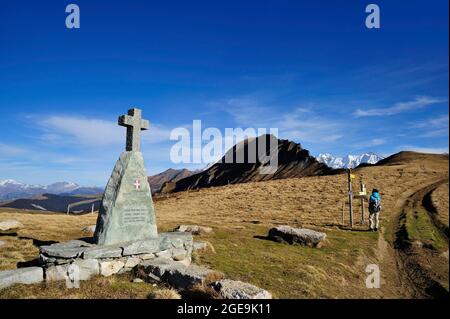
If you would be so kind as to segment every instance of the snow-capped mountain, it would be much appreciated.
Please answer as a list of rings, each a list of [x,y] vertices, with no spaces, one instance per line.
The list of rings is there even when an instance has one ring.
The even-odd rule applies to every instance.
[[[45,193],[58,194],[78,195],[79,194],[97,194],[102,192],[103,190],[97,187],[82,187],[75,183],[61,182],[54,183],[46,186],[42,185],[34,185],[23,183],[21,183],[11,179],[5,180],[0,180],[0,200],[8,200],[20,198],[28,198]]]
[[[346,168],[354,168],[362,164],[374,164],[384,158],[384,157],[378,155],[372,152],[368,152],[370,153],[366,153],[358,155],[348,155],[344,157],[336,157],[328,153],[320,154],[317,158],[318,161],[325,164],[330,167],[335,169]]]

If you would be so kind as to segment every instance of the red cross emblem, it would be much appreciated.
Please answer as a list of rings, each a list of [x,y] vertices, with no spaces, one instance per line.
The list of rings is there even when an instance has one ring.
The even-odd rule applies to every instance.
[[[140,190],[141,184],[139,179],[136,179],[134,182],[134,186],[136,190]]]

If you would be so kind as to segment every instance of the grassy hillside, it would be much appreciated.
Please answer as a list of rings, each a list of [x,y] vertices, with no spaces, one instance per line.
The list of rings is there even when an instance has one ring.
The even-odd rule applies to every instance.
[[[395,162],[361,168],[356,171],[355,189],[359,188],[360,177],[369,189],[376,188],[380,189],[383,205],[381,219],[383,235],[367,231],[367,225],[356,225],[353,231],[341,226],[341,202],[346,199],[346,174],[327,176],[299,178],[239,184],[159,196],[155,198],[155,204],[159,231],[170,230],[180,224],[197,224],[214,227],[214,233],[200,236],[214,246],[216,252],[206,252],[195,256],[196,262],[209,265],[235,279],[244,280],[267,289],[279,298],[406,298],[414,295],[401,273],[393,246],[402,202],[414,191],[443,178],[448,178],[448,157],[421,155],[414,159],[408,153],[408,160],[404,162],[397,158]],[[86,236],[80,231],[84,227],[95,223],[96,215],[76,216],[33,214],[0,209],[0,220],[12,218],[19,220],[26,226],[17,237],[1,237],[8,243],[0,249],[0,269],[14,268],[17,262],[32,259],[38,252],[32,241],[57,241]],[[282,224],[306,227],[326,232],[328,236],[324,247],[317,249],[276,243],[263,239],[270,227]],[[382,280],[380,289],[367,289],[365,285],[366,265],[379,264]],[[46,290],[29,290],[33,297],[57,296],[54,286],[47,296]],[[17,296],[17,288],[27,296],[27,290],[19,286],[6,292],[0,292],[0,297]],[[86,282],[83,297],[96,297],[93,289]],[[359,207],[355,203],[355,220],[360,221]],[[435,199],[440,202],[444,197],[440,196]],[[115,288],[104,285],[105,290]],[[448,251],[448,240],[445,244]]]

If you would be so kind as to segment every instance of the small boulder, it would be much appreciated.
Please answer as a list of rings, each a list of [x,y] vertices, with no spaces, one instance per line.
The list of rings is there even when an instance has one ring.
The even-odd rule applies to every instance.
[[[100,274],[105,277],[110,276],[119,272],[125,265],[122,261],[118,260],[111,260],[113,261],[108,261],[100,262]]]
[[[278,242],[285,241],[291,244],[299,244],[311,247],[320,247],[322,243],[326,238],[326,234],[321,232],[314,231],[309,229],[301,228],[295,228],[288,226],[279,226],[273,228],[269,230],[268,238]]]
[[[211,227],[195,225],[181,225],[174,229],[176,230],[173,231],[182,232],[189,232],[193,234],[194,235],[198,235],[202,234],[211,233],[213,229]]]
[[[197,241],[193,243],[193,249],[194,251],[206,249],[207,247],[207,243],[203,241]]]
[[[127,268],[133,268],[138,265],[141,261],[141,259],[136,257],[128,257],[126,261],[124,267]]]
[[[168,283],[173,286],[180,288],[188,288],[198,284],[203,285],[208,275],[215,272],[207,268],[195,265],[191,265],[187,266],[175,261],[169,261],[171,260],[157,258],[157,259],[144,262],[139,265],[136,270],[136,275],[141,276],[148,281],[150,280],[163,281]]]
[[[5,220],[0,222],[0,233],[8,234],[9,233],[14,233],[21,228],[25,227],[23,225],[23,224],[16,220]]]
[[[228,299],[272,299],[272,295],[267,291],[251,284],[233,280],[227,279],[223,279],[210,285],[219,293],[221,298]]]
[[[84,227],[82,230],[82,232],[90,234],[93,234],[95,232],[96,226],[97,225],[89,225],[91,226]]]

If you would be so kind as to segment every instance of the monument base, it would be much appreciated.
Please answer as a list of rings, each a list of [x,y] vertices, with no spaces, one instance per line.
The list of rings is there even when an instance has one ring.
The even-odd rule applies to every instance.
[[[93,275],[98,275],[109,276],[118,273],[123,273],[131,270],[145,261],[156,259],[163,259],[175,262],[185,266],[190,266],[193,246],[193,238],[191,233],[169,232],[171,233],[160,233],[158,237],[112,245],[98,245],[94,244],[92,238],[87,238],[49,245],[40,247],[40,265],[44,268],[46,281],[64,280],[76,273],[79,280],[87,280]]]

